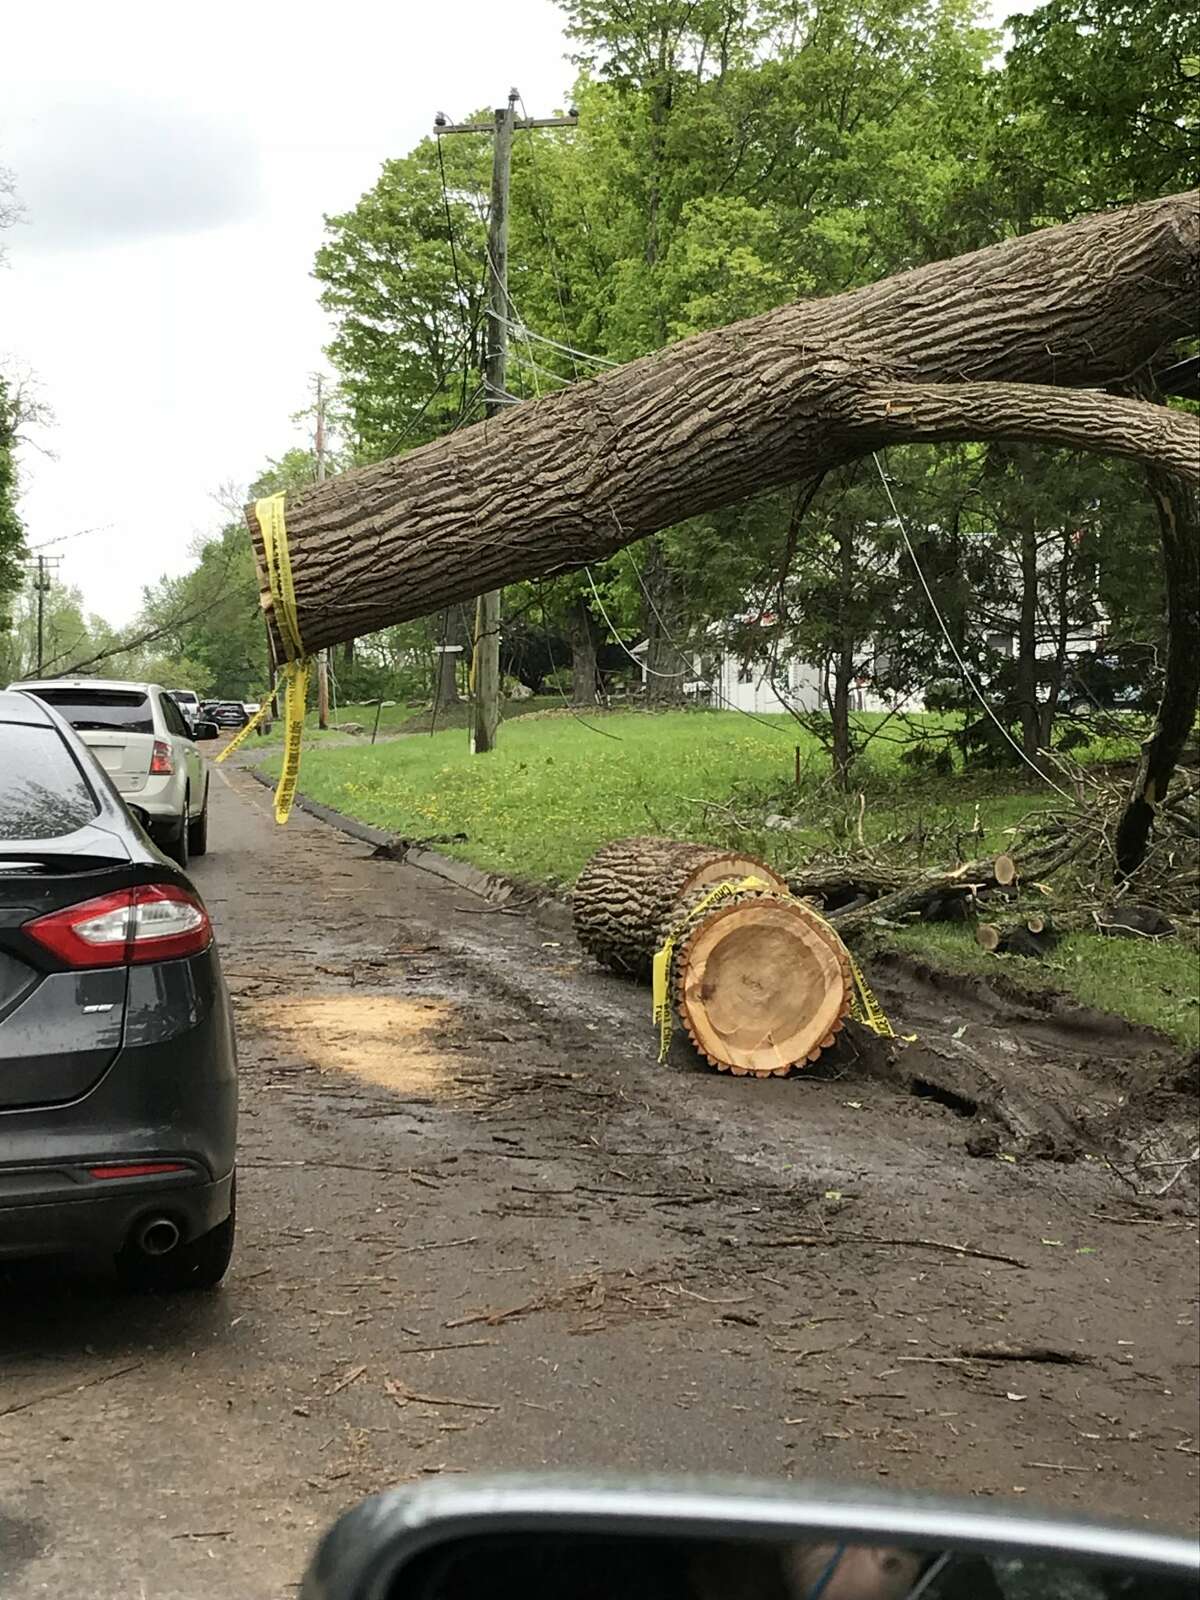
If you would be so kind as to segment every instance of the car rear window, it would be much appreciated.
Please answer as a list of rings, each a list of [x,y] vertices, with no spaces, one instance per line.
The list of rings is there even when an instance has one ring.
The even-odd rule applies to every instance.
[[[51,838],[71,833],[97,817],[98,802],[57,729],[5,722],[0,725],[0,840],[29,840]]]
[[[41,700],[55,707],[72,726],[81,731],[113,730],[144,734],[154,734],[152,710],[148,696],[140,691],[44,688],[34,691]]]

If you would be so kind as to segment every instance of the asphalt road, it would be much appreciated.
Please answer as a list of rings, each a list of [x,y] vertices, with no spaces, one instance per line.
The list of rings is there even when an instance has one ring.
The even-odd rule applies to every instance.
[[[243,1080],[239,1250],[225,1288],[209,1297],[122,1299],[105,1280],[41,1266],[0,1277],[0,1595],[63,1600],[278,1600],[292,1593],[318,1530],[367,1491],[425,1475],[514,1467],[694,1470],[837,1478],[1003,1496],[1190,1527],[1197,1509],[1195,1226],[1182,1205],[1136,1206],[1099,1165],[1006,1164],[967,1157],[952,1108],[902,1095],[843,1066],[827,1077],[760,1083],[698,1071],[685,1057],[656,1068],[644,992],[597,973],[553,925],[499,911],[419,870],[385,861],[302,814],[277,831],[267,795],[246,773],[223,767],[213,783],[212,854],[194,868],[217,925],[238,1014]],[[1078,1361],[991,1361],[962,1353],[998,1345],[1055,1347]],[[938,999],[924,1025],[954,1030],[954,1004]],[[1020,1266],[940,1248],[950,1242],[1013,1258]]]

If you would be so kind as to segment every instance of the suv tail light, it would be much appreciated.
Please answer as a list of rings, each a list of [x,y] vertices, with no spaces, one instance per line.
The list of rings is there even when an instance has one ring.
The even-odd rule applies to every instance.
[[[122,889],[55,912],[24,924],[23,931],[49,952],[74,968],[89,968],[153,962],[198,954],[208,947],[212,937],[211,921],[199,900],[177,885],[161,884]]]
[[[153,748],[150,766],[150,775],[170,776],[174,771],[174,765],[171,747],[167,742],[160,740],[155,740]]]

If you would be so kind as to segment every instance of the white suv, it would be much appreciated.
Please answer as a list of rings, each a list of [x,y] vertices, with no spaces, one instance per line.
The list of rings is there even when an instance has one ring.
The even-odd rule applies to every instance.
[[[219,737],[215,724],[198,723],[193,732],[175,700],[158,685],[84,678],[13,683],[10,688],[31,694],[51,705],[73,726],[128,805],[143,821],[157,844],[185,868],[191,855],[203,855],[207,848],[208,802],[208,769],[195,740]]]

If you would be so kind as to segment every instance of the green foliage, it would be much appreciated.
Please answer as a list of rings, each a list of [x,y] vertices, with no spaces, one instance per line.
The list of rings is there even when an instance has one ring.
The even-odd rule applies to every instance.
[[[1014,120],[1009,147],[1017,158],[1030,163],[1044,187],[1043,211],[1057,217],[1184,190],[1194,182],[1200,156],[1197,108],[1200,83],[1200,12],[1175,0],[1050,0],[1035,11],[1011,20],[1015,41],[1004,72],[1003,100]]]
[[[24,548],[24,530],[17,511],[17,491],[15,449],[15,415],[5,380],[0,376],[0,639],[12,626],[12,599],[21,582],[20,556]]]

